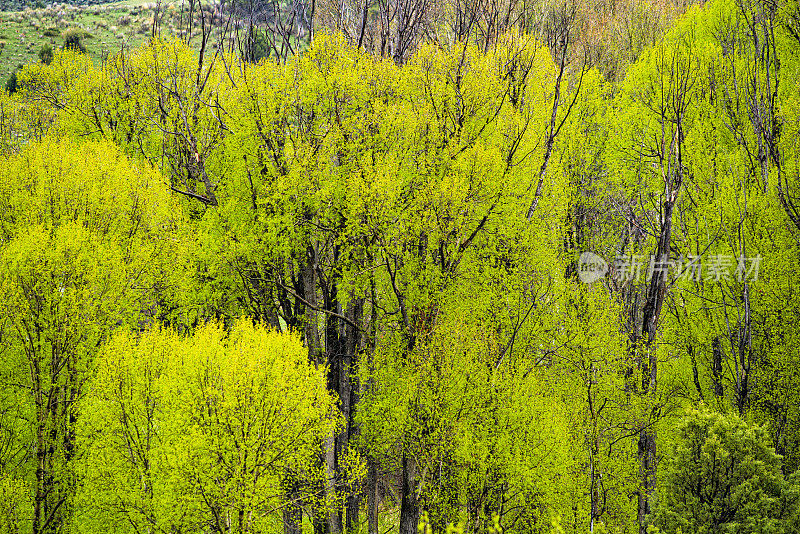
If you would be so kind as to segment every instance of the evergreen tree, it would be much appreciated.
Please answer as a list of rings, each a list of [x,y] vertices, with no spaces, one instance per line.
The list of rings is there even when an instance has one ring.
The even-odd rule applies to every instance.
[[[18,88],[18,84],[17,73],[19,69],[15,69],[11,74],[7,80],[5,87],[6,91],[10,94],[12,94],[16,92]]]
[[[662,470],[657,500],[651,519],[657,530],[666,533],[704,533],[795,532],[787,518],[791,516],[796,506],[796,488],[784,478],[781,469],[781,458],[768,443],[767,432],[761,427],[749,424],[735,414],[725,415],[703,409],[690,412],[682,421],[677,431],[677,441]]]
[[[48,65],[52,62],[53,58],[53,50],[51,44],[45,44],[41,47],[38,55],[41,63]]]

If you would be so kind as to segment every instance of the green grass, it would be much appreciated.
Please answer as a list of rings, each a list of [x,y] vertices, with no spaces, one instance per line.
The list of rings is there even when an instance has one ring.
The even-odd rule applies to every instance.
[[[118,52],[122,47],[131,48],[142,44],[150,35],[155,3],[143,0],[125,0],[117,2],[85,7],[63,5],[39,9],[31,8],[15,12],[0,12],[0,84],[4,85],[11,73],[17,68],[26,64],[39,61],[39,49],[48,42],[55,51],[63,46],[62,32],[73,28],[83,30],[88,36],[81,41],[89,55],[98,66],[103,59]],[[176,35],[181,3],[166,4],[166,11],[161,24],[161,35]]]

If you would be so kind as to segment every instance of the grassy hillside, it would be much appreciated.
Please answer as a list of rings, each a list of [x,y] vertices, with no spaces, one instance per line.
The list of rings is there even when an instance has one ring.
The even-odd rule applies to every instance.
[[[64,35],[68,32],[79,32],[82,36],[81,41],[88,54],[98,63],[106,56],[116,53],[123,47],[133,47],[142,43],[151,33],[153,18],[157,8],[155,3],[144,3],[138,0],[129,0],[124,2],[108,3],[100,5],[54,5],[46,7],[27,7],[20,11],[0,11],[0,83],[4,84],[14,70],[28,63],[38,61],[41,48],[48,44],[54,49],[62,47],[64,43]],[[161,33],[177,33],[181,8],[180,3],[162,5]]]

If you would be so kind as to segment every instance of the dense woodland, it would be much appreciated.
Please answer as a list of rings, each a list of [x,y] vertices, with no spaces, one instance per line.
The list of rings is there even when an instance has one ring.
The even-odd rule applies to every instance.
[[[0,531],[11,533],[390,533],[443,532],[800,533],[800,192],[800,4],[795,0],[712,0],[699,5],[648,2],[545,0],[395,0],[318,2],[217,9],[190,2],[181,39],[161,35],[154,18],[150,42],[95,63],[76,44],[19,71],[14,94],[0,91]]]

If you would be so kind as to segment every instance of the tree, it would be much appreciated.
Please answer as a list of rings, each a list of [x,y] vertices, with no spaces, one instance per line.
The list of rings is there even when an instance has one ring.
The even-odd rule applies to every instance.
[[[181,336],[169,329],[153,328],[136,339],[128,333],[116,334],[100,355],[92,387],[81,406],[82,421],[78,434],[85,452],[80,465],[86,480],[77,495],[83,505],[79,523],[89,532],[106,532],[112,524],[117,532],[162,532],[197,531],[249,533],[274,531],[281,510],[319,499],[315,484],[304,485],[291,494],[283,490],[287,472],[303,473],[308,481],[325,477],[314,458],[340,419],[329,416],[334,409],[332,396],[326,391],[324,372],[313,365],[297,335],[276,332],[243,318],[226,331],[220,324],[204,324],[191,335]]]
[[[109,144],[76,144],[51,140],[41,145],[31,145],[20,155],[3,160],[0,210],[0,333],[4,344],[3,387],[14,393],[7,400],[21,405],[17,423],[28,431],[19,433],[17,445],[32,451],[12,474],[20,478],[31,476],[33,500],[32,533],[58,532],[69,526],[73,516],[73,497],[78,482],[75,464],[79,452],[76,441],[77,404],[91,370],[96,350],[111,330],[131,324],[143,309],[152,305],[154,279],[160,254],[171,245],[169,239],[152,241],[155,231],[165,234],[174,221],[166,191],[148,168],[135,168]]]
[[[6,82],[5,87],[6,91],[10,94],[12,94],[16,92],[18,88],[18,75],[19,69],[15,69],[9,76]]]
[[[622,215],[636,230],[634,240],[625,235],[619,254],[637,253],[652,245],[647,278],[641,288],[636,288],[636,277],[617,277],[617,287],[628,308],[629,350],[628,390],[638,395],[643,404],[639,422],[639,454],[641,485],[638,498],[640,534],[646,534],[645,518],[650,512],[650,499],[655,488],[657,460],[656,422],[661,412],[658,336],[662,319],[662,309],[670,294],[669,267],[674,250],[674,222],[676,210],[681,204],[683,188],[692,159],[686,147],[692,125],[687,118],[697,105],[699,91],[697,80],[700,65],[692,36],[695,22],[690,19],[677,27],[657,46],[647,51],[629,71],[619,103],[618,120],[630,131],[622,136],[624,157],[623,172],[631,179],[632,191],[622,193],[634,197],[634,204],[626,199]]]
[[[661,473],[657,498],[651,520],[658,530],[667,533],[687,532],[708,533],[783,532],[794,528],[790,523],[797,507],[796,490],[782,474],[780,457],[769,444],[767,432],[761,427],[749,424],[735,414],[723,415],[703,408],[689,412],[678,426],[675,446],[667,457]]]

